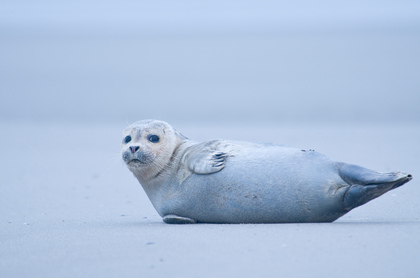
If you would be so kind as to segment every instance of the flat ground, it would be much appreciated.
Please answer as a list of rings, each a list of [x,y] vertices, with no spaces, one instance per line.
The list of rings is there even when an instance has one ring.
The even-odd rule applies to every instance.
[[[187,225],[168,225],[163,223],[140,186],[120,160],[119,145],[123,125],[38,124],[2,122],[0,142],[0,212],[0,277],[239,277],[272,276],[280,274],[284,277],[420,277],[420,169],[420,125],[373,125],[263,126],[257,125],[239,126],[207,126],[177,125],[177,129],[189,137],[198,140],[219,138],[278,143],[317,150],[333,159],[361,165],[379,171],[403,170],[415,176],[411,182],[349,213],[332,224],[215,225],[211,224]]]

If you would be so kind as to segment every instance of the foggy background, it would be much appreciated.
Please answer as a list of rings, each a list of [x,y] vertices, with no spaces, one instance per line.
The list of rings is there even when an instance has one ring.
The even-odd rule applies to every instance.
[[[203,277],[350,277],[420,277],[420,185],[420,108],[420,1],[148,1],[102,1],[96,0],[48,1],[0,0],[0,277]],[[350,212],[333,223],[249,225],[165,225],[139,184],[122,162],[120,152],[121,133],[127,124],[144,118],[154,118],[167,121],[193,140],[227,139],[278,143],[305,149],[313,149],[335,160],[356,164],[382,172],[402,170],[413,175],[413,181]]]
[[[344,3],[335,1],[64,1],[3,1],[0,5],[0,116],[2,120],[70,122],[113,122],[121,124],[147,118],[156,118],[171,122],[244,122],[302,123],[419,122],[420,82],[420,1],[353,1]]]

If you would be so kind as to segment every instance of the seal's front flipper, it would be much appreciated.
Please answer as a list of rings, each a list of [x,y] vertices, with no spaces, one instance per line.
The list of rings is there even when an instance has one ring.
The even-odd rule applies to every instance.
[[[396,188],[404,184],[412,179],[412,175],[400,172],[382,173],[377,172],[358,166],[343,163],[339,169],[339,173],[342,179],[347,182],[350,186],[343,198],[344,207],[347,211],[366,203],[380,196],[388,191]]]
[[[190,218],[178,216],[177,215],[169,214],[171,215],[166,215],[163,217],[163,221],[168,224],[195,224],[196,222],[196,221]]]
[[[189,153],[187,153],[185,157],[188,167],[193,173],[200,174],[209,174],[217,172],[223,169],[225,165],[226,158],[228,157],[227,153],[212,149],[206,149],[196,150],[192,149]]]

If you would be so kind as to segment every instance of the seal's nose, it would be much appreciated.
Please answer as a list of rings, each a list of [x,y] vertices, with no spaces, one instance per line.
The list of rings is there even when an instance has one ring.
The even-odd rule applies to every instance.
[[[139,150],[139,146],[130,146],[129,148],[132,154],[133,153],[134,153],[138,151]]]

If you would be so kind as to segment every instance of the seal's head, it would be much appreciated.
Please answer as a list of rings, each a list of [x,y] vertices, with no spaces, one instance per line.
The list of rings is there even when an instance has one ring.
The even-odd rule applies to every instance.
[[[144,120],[135,123],[127,127],[123,132],[122,149],[122,158],[131,172],[138,178],[143,180],[147,180],[154,177],[170,166],[171,159],[174,155],[178,147],[186,138],[165,122],[154,120]]]

